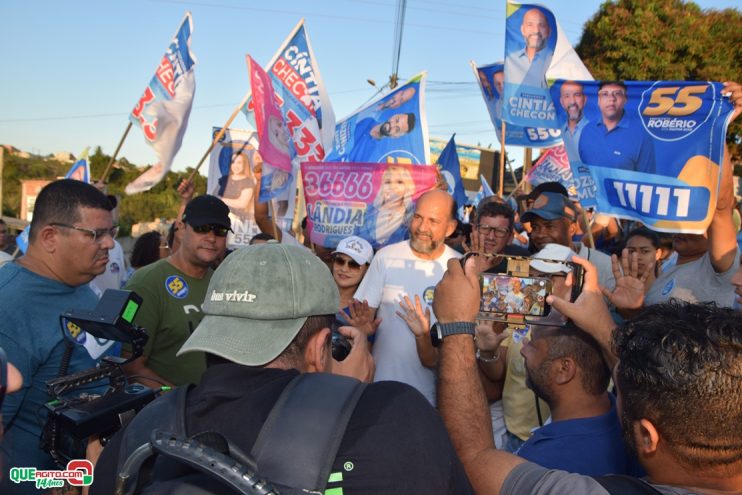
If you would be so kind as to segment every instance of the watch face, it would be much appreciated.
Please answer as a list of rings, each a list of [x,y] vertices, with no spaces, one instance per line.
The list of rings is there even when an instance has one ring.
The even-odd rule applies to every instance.
[[[431,342],[433,347],[437,347],[441,344],[443,336],[442,335],[440,326],[438,323],[434,323],[431,328],[430,331]]]

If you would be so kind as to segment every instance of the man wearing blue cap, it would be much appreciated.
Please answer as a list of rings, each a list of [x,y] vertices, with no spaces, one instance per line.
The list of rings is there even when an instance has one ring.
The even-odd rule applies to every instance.
[[[602,252],[588,247],[581,243],[573,243],[572,238],[577,229],[577,210],[574,204],[564,195],[558,192],[544,191],[536,197],[529,210],[521,215],[521,221],[530,222],[532,230],[530,235],[529,250],[533,253],[540,251],[549,243],[559,244],[570,248],[577,254],[593,263],[598,268],[600,285],[611,290],[615,287],[615,279],[613,275],[610,257]]]

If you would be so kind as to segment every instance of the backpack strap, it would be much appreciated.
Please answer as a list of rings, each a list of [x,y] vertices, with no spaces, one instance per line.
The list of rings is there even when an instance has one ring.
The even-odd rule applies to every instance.
[[[593,478],[612,495],[663,495],[659,491],[646,482],[638,478],[625,475],[607,475]]]
[[[192,386],[181,386],[170,392],[162,395],[142,409],[131,421],[124,432],[119,450],[117,472],[120,472],[129,455],[142,445],[149,443],[152,430],[156,428],[167,431],[179,436],[186,436],[185,407],[188,392]]]
[[[352,378],[324,373],[302,373],[288,384],[271,411],[259,434],[250,455],[255,459],[260,476],[277,485],[304,491],[323,493],[345,430],[357,403],[365,388],[366,384]]]

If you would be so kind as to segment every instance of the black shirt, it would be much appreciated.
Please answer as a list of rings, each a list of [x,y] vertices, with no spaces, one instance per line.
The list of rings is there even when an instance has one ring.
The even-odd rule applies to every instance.
[[[334,462],[330,479],[335,480],[327,485],[327,489],[341,488],[343,495],[391,493],[462,494],[473,493],[461,464],[455,453],[439,414],[417,390],[405,384],[390,381],[373,383],[367,386],[352,415]],[[221,364],[208,368],[201,381],[188,395],[186,411],[187,430],[189,435],[204,431],[217,431],[246,452],[250,452],[264,421],[286,385],[299,373],[295,370],[253,368],[232,364]],[[121,435],[120,431],[104,450],[96,466],[91,495],[113,493]],[[287,462],[291,462],[290,453],[287,453]]]

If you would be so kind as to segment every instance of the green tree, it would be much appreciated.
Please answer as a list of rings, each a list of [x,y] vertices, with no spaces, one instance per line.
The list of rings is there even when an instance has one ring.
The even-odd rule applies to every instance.
[[[681,0],[616,0],[604,2],[597,13],[585,24],[583,35],[575,49],[596,79],[613,80],[681,80],[740,81],[742,74],[742,14],[738,9],[714,10],[703,10],[693,2]],[[742,125],[738,122],[729,127],[727,138],[734,162],[742,159]]]

